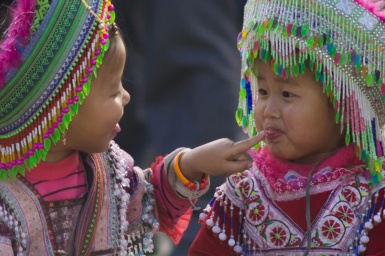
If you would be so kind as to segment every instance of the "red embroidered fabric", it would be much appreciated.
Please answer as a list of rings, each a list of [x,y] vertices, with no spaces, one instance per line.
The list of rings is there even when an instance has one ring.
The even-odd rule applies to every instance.
[[[189,251],[189,256],[218,255],[239,255],[228,244],[232,222],[235,241],[242,241],[244,234],[242,230],[246,230],[247,238],[251,237],[257,242],[251,242],[250,247],[257,245],[256,255],[267,255],[277,253],[277,249],[281,248],[278,254],[299,255],[305,251],[301,240],[307,228],[305,214],[306,204],[304,186],[299,180],[304,177],[302,183],[306,183],[306,176],[313,165],[299,165],[277,160],[266,150],[251,153],[259,170],[255,173],[245,172],[240,175],[230,176],[226,184],[217,191],[215,200],[206,219],[213,217],[214,225],[218,225],[222,230],[224,224],[227,237],[226,241],[220,241],[218,235],[213,234],[212,227],[204,222]],[[328,255],[337,255],[339,251],[338,246],[333,250],[331,245],[324,244],[325,240],[335,238],[341,245],[352,243],[351,236],[345,241],[345,233],[341,233],[337,225],[343,219],[348,225],[342,230],[349,231],[349,223],[353,224],[354,212],[348,211],[359,207],[360,202],[356,196],[366,201],[371,189],[365,182],[366,178],[360,161],[356,158],[352,147],[344,147],[321,163],[314,173],[311,186],[318,191],[310,195],[311,217],[312,222],[318,230],[323,239],[318,239],[316,234],[312,233],[312,242],[315,247],[313,253],[317,254],[317,250],[325,252],[330,247]],[[383,221],[369,232],[369,242],[366,246],[366,255],[385,255],[385,246],[380,238],[385,237],[385,221]],[[373,206],[374,215],[378,212],[384,196],[384,189],[380,188],[377,204]],[[229,221],[231,214],[229,207],[231,202],[234,202],[233,219]],[[264,244],[265,248],[257,248],[258,240]],[[227,199],[227,209],[225,215],[223,205]],[[235,205],[241,203],[243,205],[241,209]],[[327,225],[336,229],[328,229]],[[371,202],[375,202],[374,195]],[[224,217],[228,221],[223,221]],[[243,215],[239,216],[240,211]],[[355,178],[357,174],[359,178]]]

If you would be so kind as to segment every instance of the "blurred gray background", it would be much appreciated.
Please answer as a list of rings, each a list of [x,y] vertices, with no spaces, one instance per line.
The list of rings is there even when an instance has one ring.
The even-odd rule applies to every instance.
[[[114,1],[118,25],[122,29],[128,52],[123,84],[131,95],[131,101],[125,109],[125,115],[121,123],[122,131],[116,139],[120,146],[134,157],[136,165],[146,169],[158,155],[164,155],[181,146],[192,148],[222,137],[238,140],[246,138],[235,122],[235,111],[237,107],[240,72],[240,57],[236,46],[238,34],[241,30],[244,5],[247,0],[131,0],[127,1]],[[156,252],[152,255],[167,256],[185,256],[189,247],[200,227],[197,221],[200,211],[194,211],[191,223],[179,245],[174,247],[168,237],[156,235]],[[212,196],[215,188],[224,181],[224,177],[212,177],[212,184],[209,192],[199,200],[198,206],[204,208]]]

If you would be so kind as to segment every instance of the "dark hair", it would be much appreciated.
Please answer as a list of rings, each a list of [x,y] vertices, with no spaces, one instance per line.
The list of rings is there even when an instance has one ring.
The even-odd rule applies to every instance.
[[[118,40],[122,40],[122,41],[125,46],[125,42],[120,30],[116,24],[114,24],[109,30],[110,46],[107,52],[106,53],[108,57],[111,56],[113,57],[115,53]]]

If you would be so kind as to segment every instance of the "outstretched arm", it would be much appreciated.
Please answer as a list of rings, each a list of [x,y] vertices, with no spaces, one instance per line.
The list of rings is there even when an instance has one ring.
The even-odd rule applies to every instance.
[[[207,191],[209,183],[208,177],[204,187],[202,183],[204,174],[211,175],[229,175],[234,173],[243,171],[252,166],[251,160],[246,151],[263,139],[264,136],[262,132],[258,136],[238,142],[234,142],[228,139],[221,139],[211,142],[190,150],[180,148],[171,153],[164,158],[160,159],[152,166],[153,172],[152,183],[154,186],[154,192],[157,203],[157,208],[159,217],[160,229],[173,239],[174,243],[178,243],[184,232],[190,219],[192,203],[195,203],[196,199],[202,195]],[[175,166],[182,173],[183,177],[187,181],[183,182],[176,173]],[[200,185],[193,188],[186,186],[186,182],[192,184],[200,183]]]

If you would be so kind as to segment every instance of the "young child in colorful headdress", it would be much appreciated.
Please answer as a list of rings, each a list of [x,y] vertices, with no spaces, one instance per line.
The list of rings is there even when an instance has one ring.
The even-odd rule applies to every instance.
[[[142,170],[133,166],[133,159],[111,141],[120,130],[118,123],[123,113],[123,107],[130,101],[130,96],[122,87],[121,80],[126,54],[124,44],[114,21],[115,17],[114,7],[109,0],[54,0],[50,1],[16,0],[9,6],[1,4],[0,9],[0,176],[0,255],[142,255],[153,250],[151,235],[158,230],[165,232],[177,243],[181,238],[190,218],[192,202],[208,190],[210,175],[228,174],[241,171],[252,166],[245,152],[259,141],[262,136],[235,143],[227,139],[222,139],[191,150],[184,148],[177,149],[165,157],[159,157],[150,169]]]
[[[384,192],[383,172],[385,109],[385,14],[383,1],[325,0],[249,0],[245,7],[244,25],[238,41],[243,63],[239,107],[236,113],[237,122],[251,135],[263,131],[264,141],[260,146],[249,151],[253,159],[253,167],[247,171],[229,176],[224,184],[217,189],[214,197],[200,217],[203,225],[189,251],[190,255],[385,255]]]

